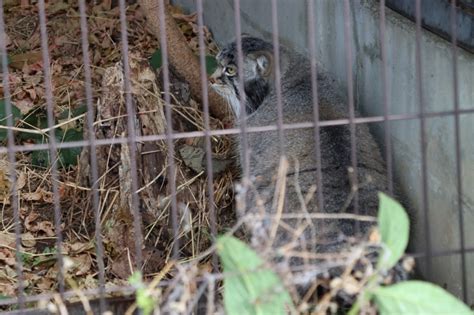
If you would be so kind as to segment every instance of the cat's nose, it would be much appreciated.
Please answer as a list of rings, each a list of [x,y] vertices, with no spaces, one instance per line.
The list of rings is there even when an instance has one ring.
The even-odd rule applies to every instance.
[[[218,84],[220,80],[219,77],[221,76],[222,72],[220,69],[216,69],[209,78],[209,82],[212,84]]]

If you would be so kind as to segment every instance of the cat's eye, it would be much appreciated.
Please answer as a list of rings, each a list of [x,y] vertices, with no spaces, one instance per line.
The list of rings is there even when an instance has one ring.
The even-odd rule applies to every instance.
[[[235,76],[237,72],[237,68],[236,67],[232,65],[228,65],[225,69],[225,71],[226,75],[231,76]]]

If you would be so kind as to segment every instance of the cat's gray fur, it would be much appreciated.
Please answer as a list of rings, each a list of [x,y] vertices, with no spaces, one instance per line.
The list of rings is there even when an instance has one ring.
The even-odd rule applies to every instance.
[[[272,44],[260,39],[244,35],[242,41],[247,117],[247,126],[258,126],[275,125],[277,120],[277,98],[275,86]],[[324,205],[320,212],[336,213],[342,211],[350,196],[351,182],[348,169],[351,165],[351,142],[349,125],[334,126],[320,128],[322,186]],[[313,107],[310,65],[309,60],[303,56],[280,47],[280,59],[283,120],[285,124],[313,121]],[[266,213],[274,213],[272,206],[275,183],[274,178],[278,169],[280,158],[279,140],[277,131],[268,132],[248,133],[249,165],[250,176],[255,188],[248,191],[248,211],[257,211],[256,203],[258,198],[262,198]],[[295,177],[297,173],[299,187],[304,196],[316,182],[316,154],[314,128],[284,130],[284,148],[290,164],[285,205],[285,211],[302,213],[301,199],[296,192]],[[361,214],[376,215],[378,206],[378,191],[387,191],[385,167],[380,151],[366,125],[359,123],[356,127],[356,136],[359,208]],[[217,58],[220,67],[212,76],[213,87],[228,99],[239,117],[238,73],[228,67],[237,67],[237,53],[235,41],[222,49]],[[344,91],[326,74],[319,71],[317,80],[319,96],[319,115],[321,120],[348,118],[349,111],[342,95]],[[355,231],[355,221],[341,220],[336,223],[332,221],[317,225],[318,237],[327,233],[334,235],[353,235]],[[279,232],[277,244],[281,245],[289,240],[290,235]],[[306,206],[309,212],[318,211],[316,197]],[[353,200],[345,211],[354,212]],[[290,226],[297,228],[298,223],[293,221]],[[244,153],[239,142],[238,153]],[[299,173],[295,168],[295,160],[299,165]],[[366,230],[368,226],[362,225],[362,230]],[[308,237],[307,233],[302,237]]]

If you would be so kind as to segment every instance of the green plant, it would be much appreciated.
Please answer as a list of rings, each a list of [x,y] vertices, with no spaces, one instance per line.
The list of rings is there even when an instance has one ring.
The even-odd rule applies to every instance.
[[[358,314],[361,307],[366,303],[373,302],[377,307],[380,315],[391,314],[472,314],[474,313],[464,304],[449,293],[436,285],[427,282],[419,281],[407,281],[388,286],[381,286],[381,274],[394,266],[402,256],[406,249],[408,243],[409,233],[409,222],[408,217],[403,207],[396,201],[382,193],[379,193],[379,204],[378,223],[381,236],[382,250],[377,266],[377,270],[367,284],[359,296],[358,300],[348,314]]]
[[[0,100],[0,125],[3,126],[7,126],[6,104],[4,100]],[[22,117],[21,112],[14,104],[11,104],[11,110],[13,121],[13,125],[16,125],[21,118]],[[1,127],[0,132],[0,139],[4,140],[5,139],[7,138],[7,129]]]
[[[141,314],[148,315],[152,313],[157,301],[150,293],[149,289],[144,283],[142,279],[142,274],[139,272],[135,272],[129,277],[128,281],[136,288],[136,306],[141,310]]]
[[[292,301],[282,282],[276,273],[264,265],[264,261],[250,248],[243,242],[231,236],[220,236],[217,241],[217,251],[221,259],[223,271],[227,274],[224,280],[224,305],[228,314],[287,314],[289,309],[293,309]]]
[[[379,201],[378,224],[381,237],[381,250],[376,272],[372,276],[358,297],[349,314],[358,314],[363,306],[370,302],[375,303],[380,315],[391,314],[474,314],[468,307],[452,295],[436,285],[421,281],[406,281],[393,285],[381,286],[382,274],[396,265],[405,252],[409,236],[409,219],[403,207],[396,201],[380,192]],[[230,274],[224,278],[224,304],[228,314],[286,314],[288,310],[293,308],[288,292],[283,288],[283,284],[277,275],[272,271],[264,266],[264,262],[255,252],[242,242],[233,237],[227,236],[221,236],[217,242],[217,250],[221,260],[224,272]]]
[[[35,108],[25,115],[22,115],[19,109],[12,103],[12,108],[13,126],[18,127],[14,137],[20,141],[37,144],[43,144],[48,143],[49,138],[47,116],[44,110],[39,108]],[[65,129],[55,128],[55,138],[57,143],[79,141],[83,139],[83,130],[81,125],[77,128],[69,128]],[[59,150],[57,155],[59,159],[59,164],[62,168],[77,164],[77,158],[80,154],[83,148],[68,148]],[[46,167],[51,164],[49,150],[36,150],[31,153],[32,164],[35,166]],[[0,142],[5,142],[7,138],[7,124],[6,105],[4,101],[0,99]],[[85,105],[71,111],[66,110],[58,116],[59,120],[75,119],[84,113],[87,109]],[[55,120],[55,124],[59,123]]]

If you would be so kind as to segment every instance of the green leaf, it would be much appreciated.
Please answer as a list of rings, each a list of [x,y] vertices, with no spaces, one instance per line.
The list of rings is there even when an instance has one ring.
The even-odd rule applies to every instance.
[[[217,241],[217,251],[220,257],[224,272],[229,274],[224,279],[224,303],[227,314],[231,315],[244,314],[287,314],[289,309],[294,310],[290,296],[286,290],[277,274],[263,265],[263,260],[251,249],[245,244],[236,238],[229,236],[220,236]]]
[[[4,100],[0,100],[0,125],[4,126],[8,126],[6,111],[6,104]],[[22,117],[21,111],[12,103],[10,103],[11,105],[11,111],[13,119],[13,126],[17,125],[16,124]],[[7,130],[2,128],[1,130],[0,128],[0,141],[6,140],[7,136]]]
[[[374,300],[379,310],[381,315],[388,314],[474,314],[468,307],[452,295],[436,285],[427,282],[419,281],[405,281],[391,286],[383,287],[379,287],[373,292],[374,296]]]
[[[46,112],[44,109],[38,108],[34,108],[26,114],[21,123],[20,127],[27,129],[43,129],[48,127],[48,122]],[[19,139],[25,141],[29,141],[33,140],[38,143],[43,143],[45,135],[26,132],[20,132],[18,136]]]
[[[157,49],[152,55],[149,60],[150,64],[154,70],[155,70],[161,67],[162,65],[162,56],[161,49]]]
[[[207,55],[205,59],[206,63],[206,71],[208,75],[212,75],[218,66],[217,62],[215,58],[215,57]]]
[[[62,167],[66,167],[78,164],[77,163],[77,157],[82,153],[82,147],[76,147],[72,148],[60,149],[59,156],[61,161]],[[58,142],[68,142],[79,141],[83,139],[83,131],[74,129],[68,129],[60,139],[57,134]]]
[[[138,307],[142,312],[142,314],[146,315],[151,314],[156,304],[155,299],[149,293],[144,284],[142,278],[142,274],[136,270],[128,279],[129,283],[136,288],[136,303]]]
[[[47,167],[49,164],[50,166],[50,158],[49,151],[47,150],[36,150],[31,153],[32,165],[36,167]]]
[[[137,288],[143,287],[142,276],[141,272],[137,271],[136,271],[131,275],[129,276],[128,281],[131,285]]]
[[[73,148],[68,148],[62,149],[58,151],[58,157],[60,162],[60,166],[65,168],[77,164],[77,158],[82,152],[82,147],[75,147]],[[55,131],[55,136],[57,143],[70,142],[75,141],[79,141],[83,139],[83,135],[82,130],[69,129],[65,132],[58,130]],[[48,167],[51,163],[50,158],[50,154],[49,149],[45,150],[37,150],[32,152],[32,165],[39,167]],[[48,140],[45,136],[40,143],[48,143]]]
[[[382,242],[384,246],[383,251],[378,264],[379,268],[389,269],[395,265],[404,253],[408,243],[409,233],[409,220],[405,211],[401,205],[393,199],[382,193],[379,193],[379,202],[378,223]]]
[[[142,312],[142,314],[147,315],[151,314],[153,312],[155,305],[155,301],[153,297],[149,295],[149,294],[145,288],[141,288],[136,290],[136,302],[138,307]]]

